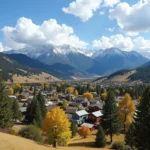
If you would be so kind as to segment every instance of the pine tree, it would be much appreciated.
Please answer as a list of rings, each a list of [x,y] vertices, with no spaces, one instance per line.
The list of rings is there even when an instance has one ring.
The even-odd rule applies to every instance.
[[[98,131],[99,132],[97,132],[95,141],[95,145],[98,147],[103,147],[101,148],[105,147],[106,143],[106,139],[105,134],[102,127],[100,125]]]
[[[135,122],[134,120],[135,130],[135,145],[138,149],[139,150],[146,150],[150,149],[150,84],[145,90],[142,97],[143,97],[142,100],[139,105],[136,112],[136,117],[134,118]]]
[[[44,119],[46,115],[47,111],[47,109],[45,105],[45,99],[41,93],[40,91],[37,96],[37,99],[39,103],[41,111],[42,118]]]
[[[11,101],[6,93],[5,88],[5,84],[3,82],[1,75],[0,76],[0,128],[11,127],[12,125],[12,106]]]
[[[20,121],[21,117],[21,111],[19,109],[19,105],[17,100],[15,99],[12,104],[12,117],[14,120],[19,119]]]
[[[113,134],[117,134],[121,132],[121,122],[118,112],[117,106],[115,100],[115,96],[113,92],[111,91],[109,91],[107,95],[103,109],[103,114],[104,114],[101,121],[101,124],[106,134],[106,135],[110,135],[110,140],[111,138],[110,142],[112,142],[112,138]]]
[[[70,130],[71,128],[72,136],[72,137],[76,136],[78,129],[77,125],[75,124],[77,123],[72,122],[71,125]]]
[[[41,127],[42,119],[41,111],[40,108],[39,103],[36,97],[34,97],[33,102],[32,100],[31,104],[28,104],[26,116],[26,119],[28,122],[34,124],[32,123],[36,124],[35,123],[39,126],[37,127]]]
[[[134,145],[135,143],[135,136],[134,138],[135,129],[134,124],[131,124],[129,127],[127,132],[125,136],[125,141],[127,145],[131,146],[131,149]]]

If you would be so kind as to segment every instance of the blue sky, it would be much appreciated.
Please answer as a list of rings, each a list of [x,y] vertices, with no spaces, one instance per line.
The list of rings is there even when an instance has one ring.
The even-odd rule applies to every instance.
[[[77,47],[84,48],[91,48],[104,49],[112,47],[117,47],[121,49],[129,51],[129,50],[146,51],[150,51],[150,13],[149,15],[150,0],[133,0],[132,2],[128,0],[123,1],[117,0],[1,0],[0,9],[0,26],[1,30],[0,35],[0,51],[8,49],[18,49],[23,48],[29,46],[35,46],[39,44],[54,44],[58,45],[65,44],[70,44]],[[51,31],[52,27],[54,29]],[[61,25],[64,24],[65,26]]]

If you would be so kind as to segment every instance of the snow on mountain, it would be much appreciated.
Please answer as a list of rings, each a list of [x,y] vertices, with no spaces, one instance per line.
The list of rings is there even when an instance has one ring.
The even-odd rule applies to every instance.
[[[94,73],[102,75],[108,73],[110,73],[119,69],[130,68],[134,68],[139,66],[143,64],[147,61],[147,59],[137,52],[135,51],[126,52],[116,48],[112,48],[104,50],[95,50],[76,48],[75,47],[68,45],[62,45],[58,46],[52,45],[42,45],[44,46],[26,48],[19,50],[13,50],[5,52],[8,54],[17,53],[21,53],[26,55],[34,59],[37,59],[42,62],[46,64],[51,65],[58,63],[62,64],[66,64],[72,66],[77,69],[86,71],[92,73]]]
[[[141,55],[148,59],[150,59],[150,51],[146,52],[140,52]]]

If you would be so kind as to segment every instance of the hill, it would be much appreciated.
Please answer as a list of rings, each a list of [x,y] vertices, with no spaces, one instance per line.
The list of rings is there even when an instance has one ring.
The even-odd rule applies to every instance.
[[[50,146],[43,146],[39,144],[34,142],[34,141],[29,140],[19,137],[7,134],[1,133],[0,134],[0,149],[3,150],[22,150],[20,149],[25,150],[57,150],[55,149],[57,148],[53,148]],[[107,149],[103,148],[105,149],[96,148],[84,147],[84,143],[81,143],[83,144],[81,146],[77,146],[77,141],[69,143],[73,146],[63,147],[58,147],[57,149],[62,150],[71,150],[69,149],[74,150],[109,150],[106,148]],[[80,137],[80,141],[82,142],[84,141],[87,142],[88,142],[88,138],[86,139],[81,139]]]
[[[120,70],[114,73],[109,75],[110,76],[100,77],[102,78],[98,78],[94,81],[100,81],[107,82],[111,81],[112,82],[120,82],[135,81],[139,80],[145,82],[150,82],[150,62],[147,63],[142,66],[137,68],[138,69],[129,70],[131,69]]]
[[[39,60],[41,62],[48,65],[62,64],[68,67],[68,65],[74,68],[74,71],[76,68],[76,71],[81,73],[86,72],[92,74],[103,75],[107,75],[118,70],[127,68],[132,69],[138,67],[142,65],[148,61],[148,59],[144,57],[140,54],[135,51],[127,52],[116,48],[112,48],[104,50],[96,50],[82,49],[78,48],[68,45],[54,46],[56,45],[45,45],[41,46],[35,47],[30,47],[18,50],[11,50],[4,53],[11,54],[24,54],[33,59]]]
[[[0,69],[1,69],[4,80],[8,82],[19,82],[20,77],[25,79],[21,81],[21,83],[26,82],[30,79],[30,81],[31,83],[33,79],[34,81],[32,82],[38,82],[51,81],[49,80],[53,81],[57,81],[60,80],[51,75],[47,73],[45,73],[41,70],[40,69],[30,68],[26,66],[20,64],[10,59],[5,55],[0,53]]]
[[[12,61],[13,60],[18,63],[31,68],[38,69],[45,71],[59,78],[64,79],[73,79],[71,78],[76,77],[83,78],[89,76],[88,74],[82,71],[80,71],[77,69],[67,64],[57,63],[56,63],[52,65],[48,65],[40,61],[29,57],[24,54],[6,54],[8,58],[9,57]]]

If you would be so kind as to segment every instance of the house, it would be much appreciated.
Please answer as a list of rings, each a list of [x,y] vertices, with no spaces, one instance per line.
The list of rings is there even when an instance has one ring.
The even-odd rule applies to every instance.
[[[78,104],[80,104],[84,102],[88,102],[88,99],[85,97],[81,95],[80,95],[74,99],[74,103],[75,102]]]
[[[100,101],[95,99],[89,101],[90,105],[95,105],[100,104]]]
[[[21,111],[22,115],[26,115],[27,109],[27,107],[20,107],[19,110]]]
[[[8,97],[11,99],[15,99],[18,98],[14,95],[9,95]]]
[[[47,106],[54,106],[54,103],[50,101],[49,101],[44,105]]]
[[[91,104],[88,108],[89,112],[93,112],[98,111],[103,109],[103,104],[101,103],[99,104]]]
[[[84,110],[79,110],[81,111],[77,111],[73,114],[71,119],[69,120],[72,121],[79,125],[83,124],[87,119],[88,121],[88,115],[89,113],[88,112]]]
[[[103,116],[103,115],[100,110],[98,111],[97,111],[90,113],[88,117],[88,121],[95,124],[99,124],[100,120],[101,120],[101,116]]]
[[[95,128],[93,127],[96,125],[88,123],[84,123],[80,126],[87,126],[92,132]]]
[[[73,114],[79,109],[76,107],[68,107],[65,112],[68,114]]]
[[[18,96],[21,98],[28,98],[30,94],[29,92],[23,92]]]

